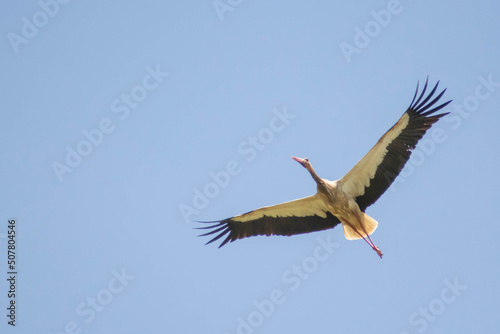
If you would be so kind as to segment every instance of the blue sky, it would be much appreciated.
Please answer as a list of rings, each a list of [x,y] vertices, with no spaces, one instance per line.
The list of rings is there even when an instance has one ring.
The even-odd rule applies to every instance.
[[[288,1],[282,2],[229,0],[196,2],[67,1],[45,0],[2,3],[0,13],[3,108],[0,135],[3,143],[1,171],[0,284],[1,333],[293,333],[316,332],[345,333],[496,333],[500,295],[497,202],[499,151],[500,67],[498,3],[493,1],[358,1],[349,3]],[[432,127],[397,181],[367,213],[380,223],[372,238],[384,253],[383,261],[362,241],[346,241],[340,228],[292,237],[255,237],[235,242],[220,249],[198,237],[193,221],[222,219],[260,207],[314,194],[316,186],[306,171],[289,157],[308,157],[321,177],[334,180],[342,177],[400,117],[413,97],[417,81],[426,80],[448,89],[443,100],[454,99],[445,111],[452,113]],[[11,218],[16,219],[16,329],[7,324],[7,224]]]

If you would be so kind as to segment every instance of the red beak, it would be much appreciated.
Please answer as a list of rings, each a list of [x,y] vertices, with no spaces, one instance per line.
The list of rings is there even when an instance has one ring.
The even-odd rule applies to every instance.
[[[295,157],[292,156],[292,159],[300,163],[301,164],[305,163],[304,162],[304,159],[299,158]]]

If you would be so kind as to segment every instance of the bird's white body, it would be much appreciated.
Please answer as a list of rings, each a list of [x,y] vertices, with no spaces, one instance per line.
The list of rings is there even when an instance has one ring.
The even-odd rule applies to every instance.
[[[322,186],[318,186],[316,195],[324,204],[327,210],[337,217],[342,223],[344,229],[344,233],[347,239],[352,240],[361,238],[361,236],[356,234],[351,234],[352,228],[357,229],[365,237],[375,231],[368,231],[365,227],[364,213],[360,209],[353,196],[343,190],[339,185],[339,180],[333,181],[322,179]]]
[[[320,197],[327,202],[328,209],[342,222],[343,229],[346,239],[350,240],[354,240],[369,236],[374,232],[378,225],[376,221],[360,210],[360,209],[353,196],[346,192],[340,187],[338,187],[339,181],[329,182],[333,188],[329,187],[327,196],[320,194]]]

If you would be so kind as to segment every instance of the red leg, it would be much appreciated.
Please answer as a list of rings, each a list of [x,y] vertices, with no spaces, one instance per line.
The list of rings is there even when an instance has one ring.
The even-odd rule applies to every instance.
[[[381,259],[383,254],[380,250],[373,242],[368,234],[367,235],[367,236],[371,243],[372,247],[377,253],[380,257]]]
[[[377,246],[375,245],[366,231],[365,232],[369,240],[369,241],[355,228],[350,224],[349,224],[354,231],[359,235],[371,246],[373,250],[377,252],[381,259],[383,255],[383,254]]]

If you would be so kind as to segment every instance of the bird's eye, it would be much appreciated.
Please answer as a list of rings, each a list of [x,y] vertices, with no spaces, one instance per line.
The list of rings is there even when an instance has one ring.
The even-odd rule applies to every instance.
[[[309,162],[309,159],[307,158],[303,159],[307,162]]]

